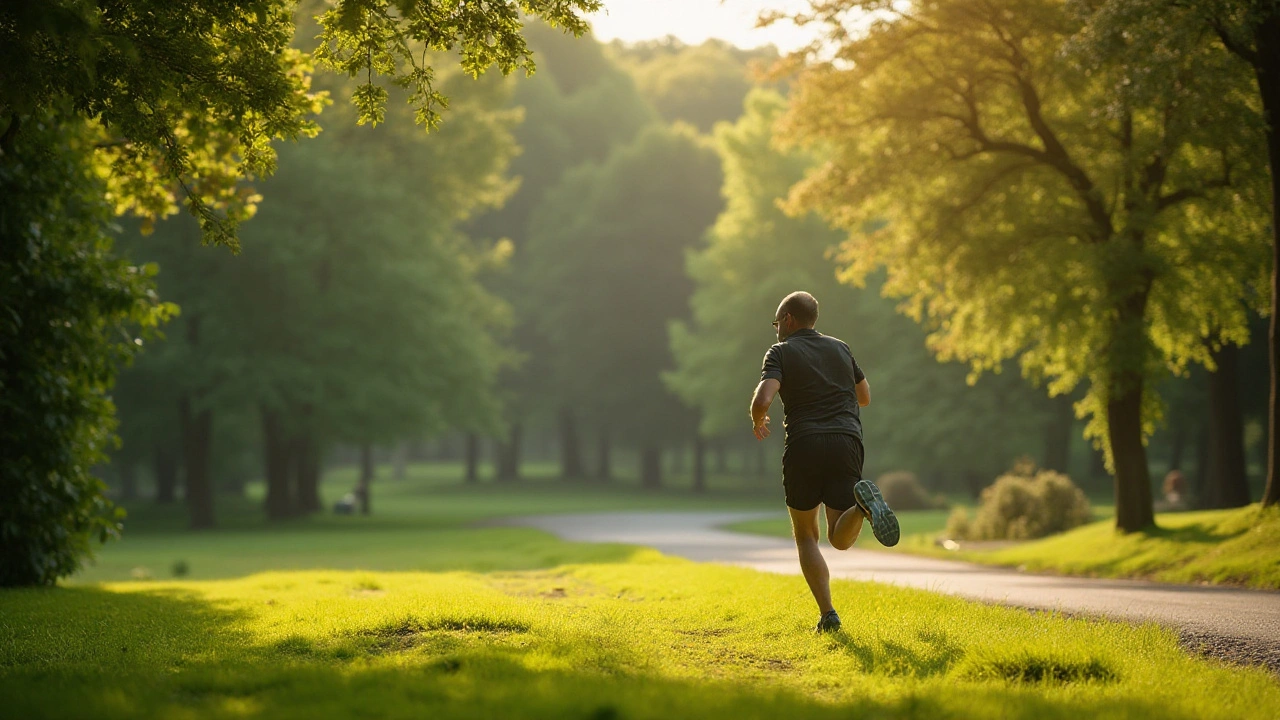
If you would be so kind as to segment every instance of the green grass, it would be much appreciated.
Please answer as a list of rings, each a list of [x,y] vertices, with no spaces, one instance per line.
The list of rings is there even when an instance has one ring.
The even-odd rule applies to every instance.
[[[835,582],[834,592],[848,631],[829,637],[810,632],[817,613],[800,578],[687,562],[638,548],[567,543],[533,530],[475,526],[476,521],[509,513],[640,508],[760,507],[762,501],[746,496],[597,491],[539,482],[516,488],[447,486],[422,477],[380,485],[374,517],[322,517],[268,527],[247,503],[223,502],[223,529],[209,533],[182,532],[180,519],[136,507],[126,539],[106,549],[98,566],[59,588],[0,591],[0,691],[6,717],[199,718],[519,717],[582,718],[760,717],[1269,718],[1280,712],[1280,684],[1262,670],[1228,667],[1186,655],[1170,630],[1020,611],[874,583]],[[182,558],[201,579],[91,582],[136,566],[162,570]]]
[[[835,586],[850,632],[818,637],[809,630],[816,614],[800,579],[665,558],[651,551],[633,551],[624,559],[535,570],[474,573],[327,571],[271,572],[218,581],[131,582],[0,593],[0,692],[10,717],[180,718],[503,717],[848,717],[851,713],[883,717],[1057,717],[1270,718],[1280,709],[1280,685],[1262,671],[1221,667],[1183,654],[1173,633],[1157,628],[1039,615],[877,584],[837,582]],[[459,546],[457,563],[463,565],[470,551]]]
[[[954,554],[968,561],[1023,567],[1028,570],[1100,577],[1146,578],[1166,582],[1228,584],[1280,590],[1280,507],[1263,510],[1258,504],[1239,509],[1159,514],[1156,529],[1126,534],[1116,532],[1113,521],[1097,522],[1059,535],[991,552],[961,552]]]

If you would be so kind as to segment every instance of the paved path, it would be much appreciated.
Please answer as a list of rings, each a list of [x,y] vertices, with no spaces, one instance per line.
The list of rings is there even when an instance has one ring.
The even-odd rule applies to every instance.
[[[1075,578],[1020,573],[1013,570],[897,553],[854,549],[842,553],[824,545],[823,550],[833,578],[878,581],[1017,606],[1105,616],[1136,621],[1154,621],[1179,628],[1189,636],[1236,640],[1253,648],[1280,652],[1280,593],[1219,587],[1160,584],[1140,581]],[[717,527],[730,523],[779,515],[775,513],[637,512],[538,516],[511,519],[510,523],[542,529],[572,541],[624,543],[652,547],[664,553],[696,560],[739,565],[770,572],[800,574],[794,544],[787,539],[730,532]]]

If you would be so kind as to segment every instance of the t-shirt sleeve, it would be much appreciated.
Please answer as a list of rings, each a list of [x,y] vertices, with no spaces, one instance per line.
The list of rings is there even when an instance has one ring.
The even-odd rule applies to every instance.
[[[862,369],[857,362],[856,359],[851,356],[851,360],[853,364],[855,384],[860,383],[866,378],[865,372]]]
[[[773,345],[767,352],[764,358],[761,376],[761,381],[772,378],[781,382],[783,378],[781,359],[781,348],[777,345]]]

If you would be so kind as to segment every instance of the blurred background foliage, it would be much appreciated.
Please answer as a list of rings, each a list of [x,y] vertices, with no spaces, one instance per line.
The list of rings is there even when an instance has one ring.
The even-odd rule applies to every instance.
[[[56,224],[83,261],[121,296],[68,304],[94,307],[72,382],[87,382],[78,411],[96,418],[75,441],[4,434],[14,448],[84,446],[72,464],[78,500],[58,511],[79,538],[120,529],[102,492],[149,517],[173,515],[195,529],[219,525],[220,508],[259,504],[271,521],[325,512],[337,501],[370,512],[375,476],[401,477],[411,462],[456,468],[459,483],[509,483],[552,478],[619,488],[735,489],[776,496],[781,441],[753,442],[747,404],[773,333],[768,323],[781,296],[805,288],[822,303],[818,330],[846,339],[875,390],[865,415],[868,477],[911,472],[923,497],[975,498],[1021,456],[1071,478],[1091,496],[1109,499],[1107,400],[1132,388],[1114,378],[1141,376],[1137,439],[1148,493],[1170,469],[1186,473],[1196,506],[1239,506],[1261,495],[1266,470],[1268,229],[1260,111],[1248,69],[1204,36],[1191,55],[1147,59],[1178,66],[1122,99],[1112,92],[1137,60],[1109,56],[1086,12],[1044,2],[1001,0],[1008,41],[1025,43],[1026,83],[1053,98],[1041,107],[1109,204],[1116,238],[1141,225],[1146,246],[1090,241],[1090,204],[1060,171],[977,151],[963,121],[945,124],[972,99],[988,141],[1000,133],[1033,149],[1045,141],[1011,84],[964,85],[965,78],[987,78],[1011,45],[958,20],[927,43],[910,43],[910,23],[889,19],[865,36],[845,37],[835,60],[672,40],[627,44],[565,34],[566,8],[517,28],[538,68],[532,77],[470,76],[449,43],[422,41],[418,61],[434,68],[428,93],[415,69],[332,48],[318,68],[307,55],[318,32],[341,41],[342,18],[318,26],[304,2],[292,51],[252,57],[275,78],[265,102],[278,113],[246,131],[229,115],[195,123],[178,104],[158,146],[130,154],[151,126],[136,118],[41,122],[33,107],[67,101],[35,93],[32,107],[7,106],[3,174],[6,188],[25,182],[32,192],[6,195],[5,235],[38,241],[18,219],[60,213]],[[1132,288],[1112,281],[1136,268],[1152,280],[1135,339],[1115,334],[1115,307]],[[38,486],[51,471],[12,460],[36,455],[4,453],[6,499]],[[13,389],[23,366],[6,350],[5,421],[46,412]],[[1163,158],[1178,205],[1132,183],[1152,157]],[[89,545],[79,540],[37,575],[45,583],[72,570]],[[5,284],[5,307],[34,314],[34,284]],[[1060,60],[1072,42],[1105,72]],[[395,58],[398,39],[353,35]],[[50,15],[54,34],[82,32],[74,19]],[[349,499],[323,479],[334,472],[351,479]],[[386,3],[348,3],[366,13],[386,12]],[[932,9],[943,20],[961,9],[950,1]],[[270,17],[271,32],[291,30],[289,18]],[[31,20],[4,16],[11,35]],[[59,162],[30,163],[57,146]],[[238,256],[201,240],[238,244]],[[171,213],[185,199],[196,218]]]

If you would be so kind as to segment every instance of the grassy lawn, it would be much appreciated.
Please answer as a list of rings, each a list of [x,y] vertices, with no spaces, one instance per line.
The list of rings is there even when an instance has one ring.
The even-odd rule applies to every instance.
[[[1059,535],[991,552],[958,552],[963,559],[994,564],[1023,567],[1028,570],[1103,577],[1136,577],[1168,582],[1230,584],[1259,588],[1280,589],[1280,507],[1263,511],[1258,504],[1239,509],[1158,514],[1156,530],[1126,534],[1116,533],[1112,520],[1098,522]]]
[[[251,506],[224,502],[224,530],[195,534],[176,528],[180,521],[138,508],[126,540],[107,548],[98,565],[58,588],[0,591],[0,691],[6,717],[182,718],[533,717],[562,718],[780,717],[1271,718],[1280,713],[1280,683],[1262,671],[1227,667],[1186,655],[1168,630],[1018,611],[872,583],[834,583],[847,632],[823,637],[810,632],[817,613],[800,578],[687,562],[638,548],[567,543],[531,529],[476,527],[474,521],[508,513],[641,508],[770,507],[777,503],[726,493],[699,499],[686,494],[589,491],[542,482],[517,488],[457,487],[411,478],[399,488],[384,482],[372,518],[321,517],[266,528]],[[96,582],[143,566],[159,579],[178,558],[190,564],[190,577],[180,580]]]

